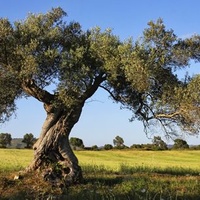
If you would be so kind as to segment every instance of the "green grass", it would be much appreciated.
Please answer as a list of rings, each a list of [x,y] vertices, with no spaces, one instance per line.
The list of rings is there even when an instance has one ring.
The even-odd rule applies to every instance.
[[[72,200],[85,199],[90,200],[111,199],[115,200],[132,199],[160,199],[167,199],[171,200],[176,199],[181,199],[190,200],[199,199],[200,195],[200,164],[199,159],[200,155],[200,151],[136,151],[132,150],[96,151],[75,151],[82,167],[85,180],[83,184],[72,186],[61,191],[59,188],[51,188],[48,183],[42,181],[40,177],[34,174],[30,175],[21,180],[13,181],[13,177],[16,171],[23,169],[31,162],[33,153],[31,150],[9,150],[0,149],[0,200],[11,199],[15,200],[26,199],[53,199],[67,199]]]
[[[145,151],[123,150],[125,151],[120,150],[116,150],[114,151],[77,151],[76,154],[80,161],[80,164],[87,165],[87,164],[102,165],[102,164],[107,167],[114,170],[118,170],[122,164],[127,165],[132,167],[143,166],[152,168],[156,167],[157,168],[179,167],[184,168],[188,168],[196,170],[196,169],[200,170],[199,158],[200,156],[200,151]]]
[[[75,153],[79,160],[81,166],[88,166],[86,165],[95,166],[99,166],[103,165],[107,169],[114,170],[112,171],[117,171],[121,169],[121,166],[127,166],[130,168],[147,168],[165,170],[174,168],[178,169],[189,170],[196,170],[200,172],[200,164],[199,159],[200,155],[200,151],[145,151],[123,150],[115,150],[113,151],[76,151]],[[0,162],[0,172],[18,171],[26,167],[31,161],[33,157],[33,151],[25,149],[0,149],[0,160],[3,162]]]
[[[18,171],[24,169],[31,161],[33,157],[33,152],[32,150],[20,149],[0,149],[0,173],[5,172],[9,172]]]

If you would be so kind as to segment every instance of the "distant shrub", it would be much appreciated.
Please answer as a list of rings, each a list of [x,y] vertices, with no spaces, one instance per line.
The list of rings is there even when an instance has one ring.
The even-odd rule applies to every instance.
[[[110,144],[105,144],[104,147],[105,150],[109,150],[113,149],[113,146]]]
[[[99,150],[98,146],[97,145],[93,145],[91,148],[91,150],[95,151]]]
[[[11,143],[12,139],[11,134],[7,133],[0,133],[0,148],[5,148],[9,145],[11,145]]]
[[[185,140],[179,139],[175,139],[174,142],[173,149],[189,149],[189,146]]]
[[[134,144],[129,147],[132,149],[142,149],[142,145],[140,144]]]

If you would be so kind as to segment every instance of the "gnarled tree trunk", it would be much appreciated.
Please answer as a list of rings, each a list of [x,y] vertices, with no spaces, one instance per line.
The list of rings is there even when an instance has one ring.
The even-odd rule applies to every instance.
[[[83,104],[79,103],[81,104],[74,106],[69,109],[62,107],[55,108],[53,105],[49,105],[45,104],[45,109],[47,113],[47,117],[43,125],[40,137],[34,146],[34,152],[35,150],[34,159],[31,164],[27,169],[29,171],[34,170],[38,170],[42,171],[45,179],[50,181],[54,183],[58,183],[62,182],[62,184],[68,185],[81,182],[82,180],[82,172],[81,168],[78,163],[78,160],[71,148],[69,142],[69,135],[73,127],[79,119],[82,111]]]
[[[37,85],[33,79],[27,79],[22,82],[22,87],[25,92],[29,95],[35,98],[44,103],[44,107],[47,113],[47,117],[42,128],[40,136],[38,140],[34,146],[34,152],[35,150],[34,158],[31,164],[27,169],[27,171],[33,171],[38,170],[43,171],[44,178],[51,181],[51,182],[58,183],[62,182],[66,185],[77,183],[82,181],[82,172],[81,168],[78,163],[78,160],[72,150],[69,143],[69,135],[73,127],[78,121],[82,111],[85,101],[93,95],[96,91],[101,83],[107,79],[104,73],[100,73],[98,76],[91,80],[90,84],[82,94],[77,95],[77,99],[73,102],[74,104],[70,106],[67,106],[57,99],[57,95],[54,95],[41,88]]]

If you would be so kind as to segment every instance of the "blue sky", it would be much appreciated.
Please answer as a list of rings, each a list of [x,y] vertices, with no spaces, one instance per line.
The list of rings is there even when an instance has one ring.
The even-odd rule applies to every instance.
[[[68,13],[67,21],[78,21],[82,26],[84,30],[89,29],[95,26],[99,26],[103,29],[108,28],[112,28],[114,33],[123,40],[130,37],[136,39],[141,36],[143,31],[147,26],[148,21],[162,18],[167,28],[173,29],[178,36],[184,38],[196,34],[200,34],[200,19],[199,14],[200,0],[180,0],[175,1],[169,0],[39,0],[0,0],[1,5],[0,10],[0,17],[5,17],[13,21],[24,19],[28,13],[44,13],[48,11],[53,7],[61,7]],[[86,146],[97,145],[99,146],[108,143],[112,144],[114,137],[118,135],[123,137],[126,145],[141,143],[151,143],[151,139],[148,139],[143,131],[143,127],[141,123],[137,122],[130,123],[128,119],[132,116],[128,110],[120,110],[120,105],[113,103],[105,92],[99,90],[86,104],[79,122],[77,123],[72,131],[71,136],[81,138]],[[20,100],[17,102],[18,108],[16,118],[15,116],[8,122],[0,126],[0,132],[6,132],[11,133],[13,138],[18,137],[22,137],[26,133],[32,133],[38,138],[40,130],[46,116],[41,103],[34,99],[30,98],[26,100]],[[189,144],[200,144],[200,136],[184,136]],[[190,74],[195,73],[200,73],[200,65],[193,65],[189,70]],[[170,140],[166,142],[172,143]]]

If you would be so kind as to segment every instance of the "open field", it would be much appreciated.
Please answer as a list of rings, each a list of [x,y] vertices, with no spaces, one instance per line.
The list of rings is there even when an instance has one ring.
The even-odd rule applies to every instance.
[[[189,151],[185,150],[181,151],[145,151],[123,150],[114,150],[112,151],[76,151],[75,153],[79,159],[80,165],[84,166],[86,165],[103,166],[108,169],[116,171],[119,170],[122,165],[125,165],[131,167],[138,167],[161,168],[179,168],[195,170],[200,170],[200,151]],[[0,149],[0,160],[3,162],[0,162],[0,172],[5,171],[11,171],[20,170],[27,166],[31,162],[33,155],[33,151],[25,149]]]
[[[173,167],[188,168],[196,170],[196,169],[200,171],[200,151],[148,151],[120,150],[118,150],[113,151],[92,151],[76,152],[76,154],[80,160],[80,164],[86,165],[90,164],[99,165],[103,165],[113,170],[117,170],[119,169],[121,165],[126,165],[132,167],[136,167],[141,166],[153,168],[155,167],[158,168],[169,168]]]
[[[131,168],[141,168],[159,169],[164,171],[169,169],[173,170],[173,168],[177,170],[190,171],[195,171],[200,173],[200,151],[149,151],[119,150],[115,150],[113,151],[77,151],[75,152],[79,160],[81,166],[89,166],[87,165],[94,166],[103,167],[107,169],[107,170],[118,171],[124,166]],[[23,169],[31,162],[33,154],[33,150],[27,150],[23,149],[19,150],[13,149],[0,149],[0,160],[3,162],[0,162],[0,172],[9,172],[18,171]]]
[[[0,199],[28,199],[89,199],[116,199],[164,199],[200,199],[200,151],[139,151],[129,150],[97,151],[77,151],[75,152],[79,160],[84,172],[85,182],[80,185],[67,188],[62,192],[57,188],[52,188],[46,183],[42,181],[39,177],[34,174],[17,181],[13,181],[13,177],[17,171],[24,169],[30,162],[33,154],[32,150],[0,149]]]

